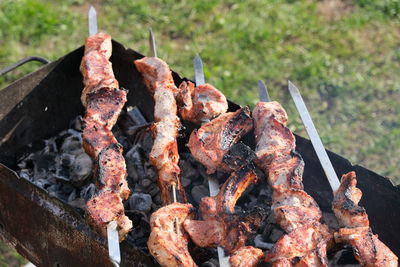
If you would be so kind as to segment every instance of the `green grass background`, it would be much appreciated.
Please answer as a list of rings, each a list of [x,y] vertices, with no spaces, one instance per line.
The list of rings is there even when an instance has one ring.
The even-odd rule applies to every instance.
[[[138,0],[126,0],[93,1],[98,13],[99,28],[126,46],[148,55],[148,28],[152,27],[156,36],[159,56],[167,61],[172,69],[187,77],[193,77],[192,58],[199,52],[205,65],[206,79],[237,103],[253,106],[257,100],[256,87],[258,78],[266,81],[272,98],[281,102],[289,113],[291,129],[300,135],[307,136],[287,90],[287,79],[292,80],[301,90],[322,139],[327,148],[346,157],[352,161],[393,179],[396,183],[400,183],[400,82],[400,0],[318,1],[272,0],[225,1],[209,0],[164,0],[160,1]],[[82,45],[87,34],[87,12],[89,4],[81,0],[52,1],[40,0],[0,0],[0,67],[4,67],[26,56],[37,55],[54,60]],[[0,88],[38,68],[41,64],[29,63],[23,67],[0,78]]]

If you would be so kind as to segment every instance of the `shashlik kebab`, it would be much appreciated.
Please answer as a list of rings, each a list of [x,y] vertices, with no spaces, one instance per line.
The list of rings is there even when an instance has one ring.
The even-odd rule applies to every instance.
[[[98,33],[87,38],[85,44],[85,50],[81,65],[81,71],[84,78],[84,89],[81,96],[82,102],[86,109],[85,115],[83,119],[84,123],[83,138],[83,147],[86,153],[94,159],[96,163],[95,177],[97,186],[101,192],[87,202],[87,209],[89,216],[101,232],[105,233],[105,225],[114,219],[118,222],[120,237],[122,240],[132,227],[132,223],[124,214],[124,209],[122,203],[122,199],[127,199],[130,193],[126,179],[127,174],[126,169],[125,160],[122,154],[122,147],[113,135],[111,131],[126,101],[127,90],[119,89],[118,83],[114,76],[110,59],[112,48],[110,35],[103,33]]]
[[[273,104],[264,110],[258,104],[253,114],[260,112],[259,117],[265,116],[270,125],[262,124],[257,132],[257,119],[255,117],[258,165],[268,173],[268,180],[274,190],[273,205],[277,220],[288,234],[281,238],[267,255],[265,259],[274,260],[274,266],[326,266],[326,248],[331,236],[326,226],[319,223],[321,212],[313,199],[303,191],[302,176],[304,164],[300,156],[294,152],[294,136],[285,126],[287,119],[286,112],[278,105]],[[122,199],[126,199],[130,192],[126,182],[126,168],[121,147],[110,132],[126,101],[126,91],[118,88],[118,83],[114,77],[109,59],[111,55],[111,39],[108,35],[100,33],[86,40],[85,53],[81,67],[85,86],[81,99],[86,108],[84,138],[84,147],[86,152],[97,161],[96,177],[100,193],[88,201],[88,214],[103,233],[107,222],[115,220],[119,223],[120,239],[124,237],[132,225],[128,218],[123,215]],[[223,245],[227,251],[234,252],[230,260],[234,267],[243,262],[257,262],[261,256],[261,250],[243,245],[247,234],[251,229],[246,223],[246,218],[240,218],[234,214],[234,205],[248,184],[255,182],[256,177],[244,168],[231,175],[222,187],[220,193],[215,197],[204,198],[199,206],[204,221],[192,221],[192,208],[190,204],[175,203],[167,206],[154,213],[151,220],[152,230],[165,232],[155,236],[165,236],[164,250],[170,243],[178,243],[178,249],[174,251],[175,247],[170,247],[168,252],[157,248],[154,253],[160,253],[160,259],[166,259],[165,266],[178,266],[184,262],[184,266],[195,266],[187,249],[188,235],[184,232],[177,232],[174,219],[178,218],[180,225],[184,225],[196,244],[203,246]],[[199,124],[211,120],[227,110],[226,98],[211,85],[195,86],[190,82],[184,82],[177,89],[174,84],[171,73],[166,63],[153,56],[135,62],[156,102],[155,113],[156,127],[156,142],[151,156],[152,162],[161,173],[160,178],[164,186],[177,185],[181,199],[185,200],[185,194],[179,182],[179,171],[174,168],[179,160],[176,141],[179,124],[178,111],[182,119]],[[234,114],[223,114],[212,123],[203,126],[191,138],[191,146],[196,158],[206,166],[208,173],[213,173],[218,168],[225,171],[235,170],[222,161],[232,145],[251,129],[251,125],[241,124],[240,119],[246,120],[246,110],[240,110]],[[358,251],[362,250],[358,258],[363,265],[374,261],[375,266],[391,266],[397,262],[397,257],[372,234],[368,224],[355,227],[346,220],[343,225],[350,228],[344,228],[334,235],[337,240],[350,242]],[[266,132],[279,135],[282,139],[272,138],[259,138],[257,133]],[[170,201],[171,194],[161,188],[163,199],[166,203]],[[215,235],[208,239],[205,230],[215,230]],[[160,246],[162,239],[156,238],[153,248]],[[243,129],[235,129],[236,125],[243,125]],[[355,182],[355,176],[347,179]],[[357,195],[353,201],[357,207]],[[164,233],[172,233],[178,236],[171,236]],[[235,119],[240,122],[235,125]],[[177,255],[184,255],[180,259]]]
[[[154,122],[153,132],[155,137],[152,149],[150,153],[150,162],[158,170],[158,184],[160,189],[161,199],[164,205],[172,204],[171,196],[175,195],[175,188],[178,192],[178,197],[180,202],[187,202],[186,195],[181,183],[180,178],[179,157],[177,141],[178,132],[180,127],[180,120],[177,114],[176,96],[178,93],[178,88],[175,86],[171,71],[166,63],[154,54],[152,57],[145,57],[134,62],[135,66],[142,75],[144,81],[149,91],[153,96],[155,104],[154,109]]]
[[[83,76],[84,88],[80,99],[86,110],[83,120],[84,124],[83,137],[83,147],[85,151],[95,162],[94,178],[99,192],[86,202],[86,209],[89,220],[103,235],[108,237],[108,245],[110,258],[114,265],[118,266],[120,262],[119,240],[123,240],[132,227],[132,221],[125,215],[122,201],[128,198],[130,193],[126,179],[127,175],[125,160],[122,153],[122,147],[113,135],[111,130],[115,123],[126,101],[127,91],[119,88],[119,82],[115,79],[111,63],[109,59],[112,52],[111,36],[104,33],[97,33],[97,22],[95,10],[92,6],[89,11],[89,31],[90,35],[85,41],[85,49],[80,68]]]
[[[362,266],[393,267],[398,267],[398,258],[387,246],[378,239],[378,236],[373,234],[369,224],[368,216],[365,209],[357,204],[362,196],[361,190],[356,187],[357,182],[355,172],[350,172],[342,176],[339,189],[334,194],[334,199],[332,204],[332,208],[338,220],[341,227],[334,235],[336,243],[345,243],[349,244],[353,247],[355,258],[359,261]]]
[[[297,87],[289,81],[288,88],[297,108],[319,159],[333,191],[334,197],[332,208],[339,222],[340,226],[344,227],[334,234],[335,240],[338,244],[339,242],[348,243],[353,247],[355,258],[359,261],[362,266],[375,266],[379,267],[384,266],[398,266],[398,258],[388,247],[379,240],[377,235],[373,235],[372,231],[369,225],[368,215],[363,207],[357,206],[363,193],[356,186],[356,175],[354,171],[343,175],[340,184],[332,165],[320,139],[317,131],[313,123],[306,106]]]
[[[293,134],[286,126],[288,117],[285,111],[278,102],[267,102],[259,101],[253,111],[253,117],[255,129],[257,163],[268,177],[268,182],[273,189],[272,208],[276,221],[287,234],[280,238],[266,255],[265,260],[276,266],[295,266],[301,264],[308,266],[327,266],[328,261],[326,253],[327,244],[332,237],[327,226],[320,222],[322,214],[315,200],[303,190],[302,178],[304,163],[300,155],[295,152],[295,139]]]

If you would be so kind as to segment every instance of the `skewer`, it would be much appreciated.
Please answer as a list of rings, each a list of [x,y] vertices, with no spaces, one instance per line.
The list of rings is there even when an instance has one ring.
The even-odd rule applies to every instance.
[[[149,32],[149,43],[151,51],[151,53],[153,57],[157,57],[157,54],[156,43],[154,35],[152,30],[150,27]],[[177,199],[176,186],[174,183],[172,186],[172,194],[173,202],[177,202]],[[176,216],[175,221],[175,229],[177,234],[179,234],[180,229],[179,228],[179,220]]]
[[[339,179],[335,171],[324,147],[318,133],[316,129],[306,106],[303,100],[299,90],[291,81],[288,81],[288,88],[294,102],[310,139],[319,160],[325,173],[333,192],[337,191],[340,185]]]
[[[157,54],[156,43],[154,35],[152,30],[150,27],[149,32],[149,44],[151,52],[152,57],[157,57]],[[174,184],[172,185],[173,201],[176,202],[177,202],[176,185]],[[177,230],[178,228],[178,220],[177,222]]]
[[[195,74],[195,78],[196,86],[200,85],[205,84],[205,81],[203,69],[203,64],[201,59],[199,55],[197,53],[193,61]],[[230,266],[229,261],[229,257],[225,256],[225,252],[224,251],[221,247],[217,247],[218,256],[219,264],[220,267],[228,267]],[[208,182],[209,186],[210,196],[215,196],[218,194],[219,190],[219,183],[213,178],[209,176],[208,177]]]
[[[117,223],[115,220],[108,223],[107,228],[107,236],[108,244],[109,258],[113,265],[117,267],[119,267],[119,265],[121,261],[120,248],[119,240],[119,236],[117,228]],[[91,5],[88,12],[88,20],[89,36],[91,36],[96,35],[98,31],[97,20],[97,14],[95,8]]]

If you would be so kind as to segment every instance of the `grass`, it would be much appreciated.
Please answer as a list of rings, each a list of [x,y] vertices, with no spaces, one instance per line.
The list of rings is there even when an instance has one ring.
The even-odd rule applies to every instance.
[[[300,88],[324,143],[330,149],[361,165],[392,178],[396,183],[400,183],[400,104],[400,13],[400,2],[395,0],[325,1],[296,1],[292,0],[250,1],[177,0],[148,1],[111,0],[97,2],[99,27],[127,46],[145,54],[149,53],[147,40],[148,28],[152,27],[156,35],[159,56],[166,60],[172,68],[187,77],[193,77],[192,59],[196,52],[201,54],[205,65],[206,79],[222,91],[231,99],[243,105],[253,105],[257,101],[256,84],[258,79],[266,80],[272,98],[282,102],[290,115],[290,128],[301,135],[306,135],[286,88],[288,78]],[[2,0],[0,4],[0,66],[5,66],[29,55],[38,55],[54,60],[81,45],[87,35],[86,16],[88,5],[84,0],[55,1],[45,0]],[[38,64],[32,63],[0,78],[0,88],[20,77],[38,68]]]

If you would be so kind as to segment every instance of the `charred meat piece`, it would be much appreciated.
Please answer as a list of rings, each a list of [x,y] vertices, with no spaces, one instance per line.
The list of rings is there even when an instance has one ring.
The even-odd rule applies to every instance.
[[[350,172],[342,176],[340,187],[334,194],[334,198],[332,208],[338,220],[340,225],[346,227],[340,229],[335,234],[335,241],[339,243],[348,243],[353,247],[354,255],[362,266],[375,266],[380,267],[386,266],[390,267],[398,266],[398,258],[387,246],[378,239],[378,236],[373,234],[369,224],[368,215],[363,207],[357,206],[362,196],[361,190],[356,187],[357,182],[355,172]]]
[[[210,174],[214,173],[217,169],[229,172],[233,170],[230,167],[223,163],[224,156],[230,149],[237,142],[247,133],[252,129],[253,123],[250,115],[250,111],[247,106],[236,111],[223,114],[211,121],[202,125],[199,129],[192,132],[189,141],[189,148],[194,158],[204,165],[207,169],[207,173]]]
[[[179,194],[179,201],[186,202],[186,196],[180,180],[180,169],[178,165],[179,157],[177,146],[177,136],[180,125],[180,121],[177,115],[177,107],[175,97],[177,93],[177,89],[174,83],[171,72],[167,64],[159,58],[149,57],[145,57],[134,62],[137,68],[142,75],[144,81],[153,97],[155,102],[154,113],[154,118],[155,122],[153,128],[153,133],[155,137],[152,149],[150,153],[150,162],[157,168],[158,174],[158,183],[160,188],[161,196],[164,205],[171,203],[172,187],[177,186]]]
[[[286,127],[287,119],[287,114],[281,105],[277,102],[258,102],[253,111],[253,116],[255,128],[257,164],[268,176],[268,180],[271,186],[275,189],[276,186],[291,188],[303,189],[302,178],[304,164],[300,155],[294,152],[295,148],[295,139],[293,133]]]
[[[132,223],[127,216],[124,215],[124,207],[120,195],[110,190],[103,190],[97,195],[93,197],[86,203],[89,220],[94,227],[100,231],[103,236],[107,236],[106,228],[108,223],[114,220],[117,221],[119,236],[120,240],[123,240],[128,233],[132,227]]]
[[[239,249],[232,254],[229,259],[229,264],[230,262],[231,267],[256,267],[261,260],[263,258],[264,254],[262,250],[254,247],[248,246],[244,246]]]
[[[121,199],[128,199],[130,192],[126,179],[127,174],[126,169],[126,165],[125,160],[122,154],[122,146],[119,144],[113,144],[108,147],[102,150],[98,157],[97,167],[95,175],[97,178],[98,188],[106,188],[110,189],[115,192],[120,192]]]
[[[93,93],[100,89],[105,88],[111,90],[119,87],[118,82],[115,78],[114,75],[111,62],[109,60],[112,50],[111,36],[104,33],[99,33],[86,39],[84,56],[83,56],[80,68],[83,75],[85,88],[83,90],[81,97],[82,103],[86,108],[87,102],[87,98],[90,93]]]
[[[396,255],[383,243],[379,240],[377,235],[374,235],[369,227],[356,227],[354,228],[343,228],[339,229],[339,231],[335,233],[335,241],[339,243],[348,243],[353,247],[354,253],[355,258],[359,261],[362,266],[391,267],[398,267],[398,259]]]
[[[124,214],[124,208],[121,200],[128,198],[130,193],[126,179],[127,174],[125,160],[122,153],[122,146],[119,145],[111,130],[118,118],[126,101],[127,91],[119,88],[113,73],[112,66],[109,60],[112,48],[110,35],[101,33],[88,37],[85,44],[85,53],[81,63],[81,70],[84,80],[84,87],[81,98],[82,102],[86,109],[85,115],[83,120],[84,124],[83,136],[83,147],[85,151],[96,163],[95,178],[99,193],[91,198],[87,203],[87,212],[89,219],[100,231],[106,237],[106,226],[111,220],[116,220],[119,230],[120,240],[123,240],[126,235],[132,227],[132,223]]]
[[[361,190],[356,187],[357,181],[355,172],[350,172],[342,176],[341,180],[341,184],[338,190],[334,194],[334,199],[332,204],[332,208],[341,226],[350,228],[359,227],[368,227],[369,223],[368,216],[365,209],[358,204],[362,196]]]
[[[332,239],[332,235],[329,231],[328,227],[318,223],[313,224],[315,225],[308,225],[297,228],[288,234],[281,237],[270,251],[266,255],[265,260],[268,262],[274,262],[283,259],[291,259],[292,264],[304,257],[309,257],[322,246],[322,250],[326,252],[326,244]],[[327,260],[326,253],[323,252],[324,255],[318,260],[321,264],[314,266],[327,266]]]
[[[287,114],[278,102],[258,102],[253,111],[253,116],[255,127],[257,165],[264,171],[273,190],[272,208],[276,221],[287,234],[280,238],[265,258],[266,262],[271,262],[273,266],[327,266],[326,246],[330,235],[326,226],[320,223],[322,214],[315,200],[303,190],[302,178],[304,167],[304,163],[301,157],[295,150],[295,139],[293,133],[286,127],[287,119]]]
[[[318,205],[312,197],[302,190],[296,190],[284,189],[281,191],[273,191],[272,203],[273,203],[271,208],[274,212],[275,220],[278,222],[282,229],[289,233],[299,227],[311,225],[320,220],[322,216],[322,213]]]
[[[147,243],[150,252],[155,258],[161,266],[176,267],[186,266],[188,267],[196,265],[188,251],[188,237],[181,224],[187,219],[192,218],[193,207],[189,204],[173,203],[159,209],[151,215],[150,221],[151,233]],[[178,228],[177,230],[176,223],[178,219]]]
[[[225,96],[216,88],[209,84],[205,84],[195,87],[193,83],[189,81],[187,82],[183,81],[179,87],[179,92],[177,98],[179,105],[179,114],[183,120],[190,121],[194,123],[199,124],[210,121],[212,119],[226,112],[228,108],[228,104]]]
[[[251,184],[256,183],[257,177],[254,171],[254,166],[246,166],[239,171],[234,173],[229,177],[220,190],[217,196],[213,197],[205,197],[201,200],[200,207],[200,213],[202,220],[195,220],[189,219],[184,222],[183,226],[188,233],[195,244],[201,247],[211,247],[222,246],[227,252],[232,252],[244,246],[247,238],[261,223],[263,215],[258,210],[251,213],[241,214],[234,214],[234,207],[236,202],[247,187]]]

